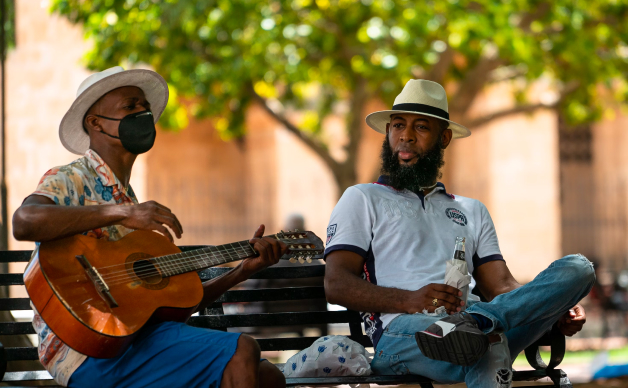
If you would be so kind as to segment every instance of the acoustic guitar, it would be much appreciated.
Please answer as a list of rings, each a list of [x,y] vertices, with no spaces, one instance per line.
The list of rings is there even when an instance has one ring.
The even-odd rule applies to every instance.
[[[32,303],[50,329],[66,344],[80,353],[97,358],[110,358],[121,354],[132,341],[140,329],[147,324],[165,321],[186,322],[203,298],[203,288],[197,271],[214,266],[256,256],[256,252],[247,240],[219,246],[210,246],[195,250],[183,252],[162,235],[149,231],[135,231],[114,242],[79,235],[40,244],[39,255],[29,262],[24,274],[24,282]],[[323,257],[324,244],[313,232],[281,232],[273,236],[287,244],[289,249],[282,259],[304,262]]]

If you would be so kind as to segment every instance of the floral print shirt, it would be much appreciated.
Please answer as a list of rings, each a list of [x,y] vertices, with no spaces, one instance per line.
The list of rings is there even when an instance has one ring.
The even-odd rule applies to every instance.
[[[117,205],[128,206],[139,203],[131,187],[125,188],[117,178],[113,172],[96,152],[90,149],[82,157],[67,165],[53,168],[44,174],[36,190],[32,195],[41,195],[54,201],[57,205],[70,206]],[[49,372],[58,384],[66,387],[71,375],[83,362],[88,357],[66,346],[47,326],[35,309],[33,324],[39,338],[38,355],[42,364]],[[115,241],[133,231],[121,225],[114,225],[88,231],[83,234],[91,237]],[[32,256],[38,255],[39,244],[37,244]]]

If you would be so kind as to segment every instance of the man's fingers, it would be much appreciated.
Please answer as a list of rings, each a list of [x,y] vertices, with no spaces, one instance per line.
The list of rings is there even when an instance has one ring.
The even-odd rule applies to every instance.
[[[180,233],[184,233],[183,232],[182,226],[176,215],[169,210],[164,208],[161,208],[157,209],[157,214],[166,217],[173,220],[174,225],[177,227],[172,229],[174,230],[179,230]]]
[[[452,312],[456,312],[458,307],[461,307],[445,300],[440,299],[439,298],[435,307],[434,305],[434,308],[441,307],[439,306],[444,306],[447,311]],[[433,297],[430,301],[430,308],[433,304]]]
[[[266,260],[270,250],[272,253],[272,248],[270,247],[268,242],[263,239],[259,239],[254,245],[254,249],[259,253],[259,256],[261,256],[263,260]]]
[[[445,301],[451,304],[452,305],[460,306],[460,302],[461,300],[454,296],[455,295],[445,293],[443,292],[433,291],[432,295],[429,295],[435,298],[439,299],[439,301]]]
[[[174,243],[174,240],[171,234],[168,230],[167,228],[160,224],[157,224],[156,222],[154,230],[156,230],[160,232],[167,237],[170,241],[170,242]]]
[[[262,238],[265,230],[265,225],[261,224],[258,228],[256,232],[254,234],[254,238]]]
[[[263,238],[259,241],[264,243],[265,249],[264,254],[265,252],[265,256],[263,257],[264,261],[274,263],[274,257],[276,257],[279,252],[279,248],[274,245],[273,243],[273,239],[269,238]]]
[[[268,237],[263,239],[270,243],[269,244],[272,249],[272,257],[270,257],[272,263],[275,264],[277,263],[282,254],[282,249],[280,245],[278,240]]]
[[[437,291],[443,292],[456,296],[461,296],[462,294],[460,290],[454,287],[444,284],[431,284],[432,288],[433,289]]]
[[[171,209],[155,201],[149,201],[146,203],[150,203],[158,207],[159,208],[171,213]]]
[[[174,231],[177,238],[181,238],[181,231],[178,225],[176,224],[174,219],[166,216],[162,216],[160,215],[154,217],[154,220],[159,223],[167,225],[167,226]]]

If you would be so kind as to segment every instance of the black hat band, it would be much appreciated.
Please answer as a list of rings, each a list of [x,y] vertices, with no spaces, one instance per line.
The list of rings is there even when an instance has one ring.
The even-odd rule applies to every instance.
[[[397,104],[392,107],[392,110],[412,111],[420,114],[423,113],[433,115],[444,119],[449,121],[449,113],[442,109],[432,106],[423,104],[415,103],[403,103],[401,104]]]

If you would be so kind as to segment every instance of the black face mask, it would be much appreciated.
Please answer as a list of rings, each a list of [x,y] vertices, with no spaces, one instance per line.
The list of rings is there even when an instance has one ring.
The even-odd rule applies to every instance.
[[[120,137],[110,135],[103,131],[104,134],[115,139],[119,139],[126,150],[136,155],[144,153],[151,149],[154,144],[156,133],[152,112],[148,111],[144,111],[130,114],[121,119],[111,118],[99,115],[96,116],[107,120],[120,121],[118,132]]]

